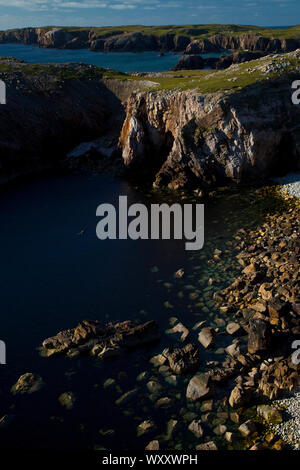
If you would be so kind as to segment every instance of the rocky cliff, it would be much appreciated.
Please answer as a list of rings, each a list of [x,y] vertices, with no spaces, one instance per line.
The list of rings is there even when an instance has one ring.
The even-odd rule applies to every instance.
[[[0,79],[5,81],[7,90],[7,105],[0,105],[0,184],[18,176],[49,168],[59,168],[67,153],[74,149],[77,145],[97,139],[97,143],[91,147],[92,151],[85,154],[85,162],[77,158],[75,151],[76,162],[85,167],[93,166],[99,170],[104,166],[111,163],[106,161],[108,157],[115,163],[114,156],[118,156],[117,145],[125,115],[122,103],[132,91],[149,86],[149,82],[142,81],[136,82],[130,80],[113,78],[108,75],[114,72],[87,65],[80,64],[48,65],[31,65],[15,59],[1,59],[0,64]],[[71,157],[69,165],[74,166]]]
[[[236,183],[260,179],[279,169],[300,168],[300,107],[292,104],[291,97],[292,76],[288,75],[257,82],[243,88],[204,94],[196,90],[187,90],[153,91],[134,94],[127,100],[126,118],[122,131],[120,141],[124,162],[129,169],[138,173],[147,171],[152,177],[155,186],[168,186],[174,188],[189,186],[206,188],[231,181]],[[256,68],[267,70],[269,66],[264,63]],[[233,73],[238,74],[237,69],[233,69]],[[256,72],[255,68],[248,73]],[[235,77],[229,80],[239,80]]]
[[[147,183],[175,188],[186,186],[205,189],[231,182],[237,183],[257,180],[277,171],[300,168],[300,107],[291,103],[292,81],[300,77],[300,50],[281,56],[270,56],[245,64],[233,65],[225,71],[197,71],[196,76],[173,74],[154,74],[148,77],[128,76],[117,72],[83,64],[32,65],[13,59],[0,60],[0,79],[5,81],[7,88],[7,105],[0,105],[0,181],[4,182],[19,175],[46,168],[58,168],[63,163],[72,168],[89,168],[100,171],[107,167],[121,169]]]
[[[96,28],[61,28],[55,27],[45,28],[25,28],[0,32],[0,43],[13,43],[34,44],[40,47],[69,49],[88,48],[93,51],[118,52],[167,51],[180,52],[188,54],[202,54],[227,50],[242,50],[272,52],[287,52],[295,50],[300,46],[300,42],[295,33],[295,38],[281,39],[274,37],[267,37],[257,32],[250,32],[231,35],[227,33],[217,34],[202,39],[193,35],[204,31],[198,30],[187,30],[192,34],[186,34],[171,32],[153,34],[151,28],[146,32],[138,31],[115,30],[111,29],[105,32],[100,31]]]
[[[223,50],[238,50],[261,51],[269,53],[274,52],[289,52],[297,49],[300,44],[299,40],[295,39],[281,39],[265,37],[257,33],[245,33],[247,34],[235,35],[233,36],[221,34],[216,35],[204,40],[192,40],[190,44],[186,47],[185,53],[190,54],[202,54],[212,52],[219,52]]]

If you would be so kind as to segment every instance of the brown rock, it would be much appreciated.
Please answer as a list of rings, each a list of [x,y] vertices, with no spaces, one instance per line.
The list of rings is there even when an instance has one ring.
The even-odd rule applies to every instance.
[[[191,379],[188,385],[186,395],[187,398],[193,401],[199,400],[203,400],[209,398],[213,395],[213,386],[212,381],[209,375],[204,373],[205,374],[196,375]]]
[[[214,348],[215,344],[215,340],[216,334],[214,329],[210,327],[204,327],[200,332],[198,338],[199,342],[201,343],[203,347],[207,349],[212,348]]]

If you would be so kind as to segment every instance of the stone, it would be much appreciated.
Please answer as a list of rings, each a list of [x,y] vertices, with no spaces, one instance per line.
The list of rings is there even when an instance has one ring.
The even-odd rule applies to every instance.
[[[272,289],[272,285],[268,283],[264,283],[260,285],[259,291],[258,291],[261,296],[263,300],[268,301],[270,301],[271,300],[273,296]]]
[[[139,437],[141,436],[149,433],[155,429],[155,425],[153,421],[151,420],[144,420],[137,428],[137,436]]]
[[[263,353],[269,350],[271,339],[271,332],[268,323],[260,319],[253,319],[249,321],[248,345],[248,353],[253,354]]]
[[[159,441],[157,440],[152,440],[154,441],[150,441],[148,445],[145,448],[145,450],[151,451],[155,451],[160,449]]]
[[[251,420],[247,420],[246,422],[239,426],[239,428],[238,428],[243,437],[248,437],[255,432],[256,432],[256,427],[255,423]]]
[[[237,439],[237,437],[235,433],[228,431],[225,434],[225,440],[230,443],[234,443]]]
[[[19,378],[15,385],[11,388],[11,392],[15,395],[16,394],[31,394],[40,390],[44,387],[44,383],[42,379],[39,375],[32,373],[26,373],[19,377]]]
[[[252,393],[250,389],[247,389],[242,386],[243,385],[237,384],[231,392],[229,399],[229,403],[232,408],[236,408],[243,407],[249,403],[252,397]]]
[[[209,327],[204,327],[200,332],[198,338],[199,341],[205,349],[214,348],[215,344],[215,338],[216,336],[215,331],[213,328]]]
[[[84,353],[89,353],[102,358],[111,358],[116,356],[123,352],[158,341],[160,337],[158,325],[155,321],[150,321],[143,324],[137,325],[130,321],[126,321],[114,324],[110,323],[104,324],[98,321],[84,320],[78,324],[75,328],[60,332],[55,336],[44,340],[42,345],[41,354],[47,357],[60,354],[65,354],[69,356],[73,354]]]
[[[281,412],[275,408],[271,406],[267,405],[261,405],[257,407],[257,412],[259,416],[260,416],[266,421],[270,424],[279,424],[283,422],[283,417]]]
[[[163,351],[163,356],[167,358],[171,370],[177,374],[184,374],[188,373],[193,372],[199,367],[200,363],[200,358],[198,348],[193,344],[190,343],[182,347],[172,347],[168,348]]]
[[[211,378],[208,374],[203,373],[199,375],[195,375],[190,381],[187,388],[186,395],[187,398],[193,401],[199,400],[203,400],[209,398],[213,395],[214,391],[213,384]]]
[[[180,334],[180,341],[183,342],[186,340],[189,335],[189,331],[182,323],[178,323],[171,329],[167,330],[166,334]]]
[[[255,444],[248,450],[255,451],[266,450],[266,446],[262,443],[261,444],[260,442]]]
[[[239,414],[235,412],[231,412],[230,415],[230,417],[231,421],[235,423],[236,424],[240,424],[240,418]]]
[[[239,336],[243,334],[243,330],[241,326],[237,323],[232,322],[228,324],[226,328],[227,333],[232,336]]]
[[[175,274],[175,277],[180,279],[183,278],[183,277],[185,273],[184,269],[183,268],[179,269]]]
[[[163,388],[160,383],[156,380],[150,380],[147,384],[147,389],[148,389],[150,393],[155,393],[153,394],[159,393],[161,392]]]
[[[213,431],[216,435],[220,436],[225,434],[227,430],[227,427],[225,425],[221,424],[220,424],[216,426]]]
[[[174,404],[174,400],[172,398],[166,397],[162,397],[164,398],[161,398],[155,403],[155,407],[158,408],[169,408]]]
[[[150,363],[151,363],[156,367],[163,365],[167,362],[167,358],[164,355],[160,354],[155,356],[150,359]]]
[[[201,420],[193,420],[188,427],[189,431],[191,431],[197,438],[201,438],[202,437],[204,432],[202,427],[201,424]]]
[[[210,441],[209,442],[201,444],[196,446],[196,450],[199,451],[207,451],[205,450],[217,451],[218,449],[215,443],[216,442]]]
[[[60,404],[68,410],[70,410],[73,408],[76,401],[77,400],[75,394],[72,392],[65,392],[60,395],[58,401],[59,399]]]
[[[174,431],[176,428],[178,424],[178,422],[179,421],[172,419],[168,421],[167,426],[167,433],[165,437],[165,438],[167,441],[171,439]]]
[[[284,302],[277,298],[274,298],[269,301],[268,305],[269,317],[270,324],[273,325],[277,326],[279,323],[280,319],[288,310],[288,303]]]
[[[138,389],[134,389],[125,393],[119,398],[115,401],[116,405],[124,405],[128,403],[133,400],[136,396],[138,392]]]

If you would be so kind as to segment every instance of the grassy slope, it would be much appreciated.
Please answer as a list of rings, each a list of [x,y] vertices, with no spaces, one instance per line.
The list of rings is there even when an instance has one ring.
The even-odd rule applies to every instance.
[[[170,72],[146,76],[131,76],[114,70],[91,66],[69,66],[50,64],[24,64],[20,63],[10,64],[4,60],[0,64],[0,79],[4,78],[1,74],[11,72],[15,73],[18,72],[28,76],[35,76],[48,75],[63,81],[77,79],[97,79],[106,78],[122,80],[150,80],[158,85],[153,89],[166,90],[174,90],[183,91],[191,89],[195,89],[202,93],[212,93],[217,91],[228,90],[238,91],[245,87],[260,81],[265,81],[288,74],[299,76],[300,70],[300,54],[291,53],[287,54],[276,54],[256,60],[233,66],[228,69],[219,71],[206,70],[186,71]],[[274,69],[267,74],[265,68],[268,66]]]

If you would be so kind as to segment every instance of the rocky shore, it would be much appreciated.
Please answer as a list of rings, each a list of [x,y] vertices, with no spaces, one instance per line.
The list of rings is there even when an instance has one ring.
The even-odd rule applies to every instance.
[[[173,28],[168,27],[154,28],[139,27],[131,28],[67,28],[53,27],[25,28],[0,32],[0,43],[18,43],[35,45],[46,48],[77,49],[88,48],[92,51],[113,52],[169,51],[190,54],[202,54],[220,52],[224,50],[241,50],[273,52],[289,52],[298,48],[300,44],[296,32],[291,31],[287,38],[276,37],[276,32],[267,28],[243,27],[231,26],[238,31],[228,31],[222,32],[222,27],[219,28],[220,34],[209,34],[209,24],[206,30],[205,27],[185,28]],[[282,31],[277,31],[277,35],[282,36]]]
[[[148,420],[141,422],[137,428],[138,438],[154,437],[145,447],[149,450],[165,448],[172,436],[182,424],[179,419],[169,418],[176,403],[176,393],[183,388],[188,412],[181,411],[186,428],[197,441],[196,450],[219,449],[281,450],[285,448],[299,448],[297,394],[290,398],[285,398],[286,394],[297,390],[300,384],[299,365],[293,361],[293,341],[300,340],[299,241],[300,206],[296,199],[282,200],[273,187],[274,197],[278,198],[279,209],[273,215],[269,214],[264,223],[253,229],[239,229],[227,244],[237,261],[240,273],[231,285],[219,291],[211,278],[209,294],[220,310],[220,317],[210,324],[210,320],[198,322],[191,329],[175,317],[169,318],[170,329],[160,336],[156,323],[151,321],[138,326],[130,322],[104,325],[98,322],[84,321],[73,329],[64,331],[43,342],[42,350],[44,355],[66,354],[71,358],[83,353],[102,359],[115,359],[123,351],[160,341],[170,345],[151,358],[150,362],[157,374],[147,370],[141,372],[137,378],[138,383],[145,384],[141,391],[144,397],[148,393],[155,409],[166,410],[168,437],[156,434],[155,418],[150,415]],[[40,388],[41,378],[28,374],[15,385],[14,390],[28,390],[32,393]],[[123,407],[132,402],[139,393],[138,386],[122,394],[116,401],[116,406]],[[223,249],[216,248],[210,263],[222,266]],[[181,283],[188,274],[180,269],[175,276]],[[114,387],[114,379],[108,379],[105,386]],[[223,360],[217,360],[220,350],[224,351]],[[164,378],[167,385],[162,384],[158,377]],[[257,191],[258,197],[265,197],[261,191]],[[169,390],[175,386],[174,393]]]

